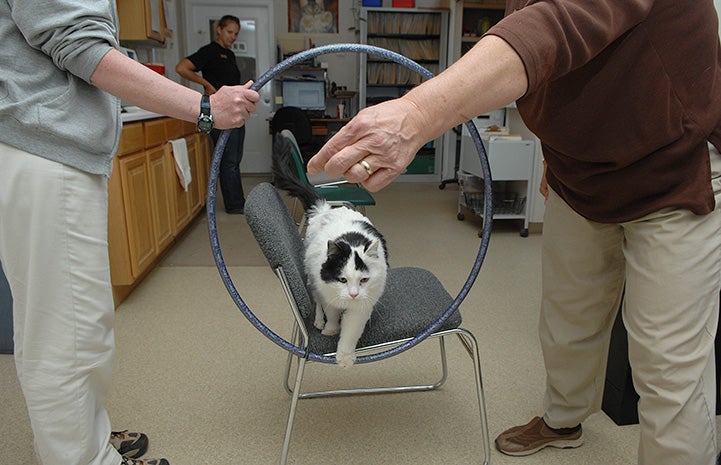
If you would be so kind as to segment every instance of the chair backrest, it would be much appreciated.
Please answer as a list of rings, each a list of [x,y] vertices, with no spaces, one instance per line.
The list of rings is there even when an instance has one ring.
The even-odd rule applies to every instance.
[[[299,146],[306,144],[312,141],[312,127],[310,119],[304,111],[296,107],[282,107],[276,111],[271,122],[271,131],[273,135],[278,133],[285,129],[290,130],[294,135]]]
[[[291,216],[285,203],[275,188],[268,183],[261,183],[254,188],[247,197],[244,210],[246,220],[253,234],[270,265],[274,270],[279,267],[283,268],[294,299],[303,318],[309,318],[313,314],[314,305],[306,287],[307,281],[304,268],[304,247],[296,224]]]

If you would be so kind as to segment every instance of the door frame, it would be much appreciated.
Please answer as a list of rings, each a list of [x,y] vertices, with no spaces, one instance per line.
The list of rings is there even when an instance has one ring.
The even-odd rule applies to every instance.
[[[275,64],[275,58],[276,44],[274,28],[274,3],[266,0],[183,0],[183,22],[185,34],[183,45],[185,52],[182,56],[186,56],[194,52],[193,48],[194,19],[190,13],[194,7],[226,8],[231,9],[230,14],[235,10],[251,7],[266,10],[268,15],[268,24],[264,31],[257,29],[257,40],[262,40],[269,44],[267,60],[269,68]],[[273,104],[275,99],[273,86],[270,81],[259,90],[260,100],[256,106],[265,108],[263,114],[271,114],[274,108]],[[268,140],[261,146],[266,148],[268,159],[272,145],[271,137],[267,129],[269,124],[265,121],[254,123],[254,131],[246,131],[246,148],[248,137],[264,138]],[[245,153],[241,165],[241,172],[256,173],[265,173],[270,172],[270,161],[261,163],[266,166],[258,170],[257,165]],[[256,69],[256,75],[259,76],[268,70],[265,69]],[[252,114],[250,118],[257,118],[258,114]]]

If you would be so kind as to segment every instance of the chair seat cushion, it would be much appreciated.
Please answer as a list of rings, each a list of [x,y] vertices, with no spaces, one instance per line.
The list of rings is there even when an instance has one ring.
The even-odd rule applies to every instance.
[[[377,304],[358,344],[358,348],[414,337],[427,328],[449,307],[453,299],[440,282],[432,273],[424,269],[409,267],[389,269],[385,292]],[[312,317],[305,323],[308,329],[310,350],[318,355],[336,352],[338,336],[324,336],[314,327]],[[457,328],[461,323],[462,319],[459,311],[455,311],[436,331]]]

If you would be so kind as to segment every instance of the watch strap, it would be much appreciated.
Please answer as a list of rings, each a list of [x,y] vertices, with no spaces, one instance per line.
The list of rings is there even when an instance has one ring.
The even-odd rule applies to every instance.
[[[201,98],[200,109],[200,113],[198,117],[197,124],[198,130],[202,132],[210,133],[213,128],[214,124],[213,118],[211,114],[210,103],[210,98],[208,94],[203,94]]]
[[[207,94],[203,94],[201,98],[200,108],[201,110],[201,114],[208,115],[210,115],[210,96]]]

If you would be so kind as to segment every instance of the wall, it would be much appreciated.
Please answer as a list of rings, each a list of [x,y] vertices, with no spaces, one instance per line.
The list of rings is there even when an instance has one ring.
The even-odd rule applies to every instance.
[[[287,0],[274,0],[276,13],[275,24],[275,31],[276,35],[294,36],[298,38],[303,38],[307,49],[308,39],[312,40],[313,44],[317,46],[338,43],[357,43],[359,38],[358,33],[348,29],[357,27],[354,17],[353,8],[360,9],[360,0],[338,0],[338,34],[288,34],[288,15]],[[341,54],[325,55],[317,58],[320,61],[328,63],[329,79],[336,82],[340,86],[345,86],[350,90],[358,90],[358,54]]]
[[[287,0],[273,0],[276,14],[274,25],[276,35],[281,34],[301,39],[307,46],[309,38],[317,46],[338,43],[358,43],[358,33],[348,29],[357,26],[354,20],[353,8],[359,8],[361,0],[339,0],[338,34],[288,34],[288,27]],[[172,0],[176,11],[176,18],[168,18],[168,27],[174,31],[174,37],[167,40],[164,46],[152,47],[142,44],[132,44],[142,62],[154,62],[163,63],[166,68],[166,75],[171,79],[177,82],[181,82],[181,78],[175,73],[174,68],[177,63],[191,52],[185,50],[183,24],[182,0]],[[358,90],[358,54],[335,54],[318,57],[319,61],[327,62],[329,66],[329,78],[340,86],[345,86],[350,90]],[[198,0],[210,4],[217,3],[212,0]]]

